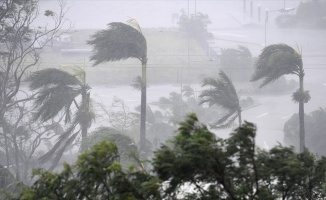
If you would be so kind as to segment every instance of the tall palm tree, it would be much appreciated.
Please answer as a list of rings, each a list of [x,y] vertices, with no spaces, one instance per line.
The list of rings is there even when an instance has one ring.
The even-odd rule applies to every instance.
[[[118,22],[113,22],[108,25],[108,29],[99,31],[94,34],[87,43],[93,46],[93,54],[90,59],[95,61],[94,66],[104,62],[109,62],[123,60],[130,58],[135,58],[140,60],[142,66],[141,89],[141,111],[140,134],[140,151],[144,151],[146,136],[146,77],[147,55],[147,43],[136,20],[132,19],[127,22],[131,25]]]
[[[299,109],[300,139],[299,149],[301,153],[305,148],[305,138],[304,115],[304,103],[307,103],[310,99],[309,91],[304,91],[304,86],[303,82],[305,73],[304,72],[301,52],[297,52],[291,47],[285,44],[274,44],[264,48],[259,56],[257,61],[255,64],[255,71],[252,76],[251,81],[263,80],[260,86],[261,88],[271,82],[276,80],[283,75],[289,74],[293,74],[298,76],[300,85],[298,90],[292,95],[293,101],[299,103]]]
[[[228,112],[223,116],[214,123],[210,126],[215,129],[224,128],[228,127],[238,118],[239,127],[242,123],[241,114],[242,110],[241,109],[239,98],[237,94],[236,90],[232,82],[228,76],[220,69],[219,75],[217,79],[211,78],[205,78],[203,82],[202,87],[207,86],[211,87],[202,91],[199,97],[203,98],[200,103],[208,103],[209,106],[216,105],[220,106]]]
[[[34,103],[34,107],[35,111],[33,116],[34,120],[47,121],[57,116],[61,113],[63,113],[65,123],[70,123],[69,129],[61,133],[57,142],[49,152],[43,155],[40,159],[42,162],[46,161],[54,154],[56,154],[53,162],[51,168],[54,168],[59,161],[64,151],[75,139],[80,133],[82,137],[82,140],[86,138],[88,129],[95,117],[95,115],[90,108],[90,88],[86,83],[85,72],[82,70],[76,70],[80,74],[74,75],[62,70],[51,68],[41,70],[33,73],[29,79],[30,83],[29,87],[33,90],[37,90],[38,94]],[[81,100],[79,104],[76,99],[76,98],[81,95]],[[72,119],[72,108],[78,109],[76,110]],[[80,127],[76,130],[77,124]]]

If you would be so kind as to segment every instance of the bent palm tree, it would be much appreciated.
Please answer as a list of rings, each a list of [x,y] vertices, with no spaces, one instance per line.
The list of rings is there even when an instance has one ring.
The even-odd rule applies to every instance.
[[[200,104],[207,103],[210,105],[208,106],[216,105],[220,106],[226,110],[227,114],[222,117],[210,126],[215,129],[216,129],[229,127],[234,121],[238,117],[239,127],[242,123],[241,114],[241,108],[239,98],[232,82],[226,74],[221,70],[217,79],[211,78],[205,78],[203,82],[202,87],[206,86],[210,86],[210,88],[202,91],[200,96],[202,99]]]
[[[123,23],[117,22],[110,23],[108,29],[99,31],[94,34],[87,43],[93,46],[93,54],[90,59],[95,61],[94,66],[104,62],[109,62],[123,60],[130,58],[135,58],[141,61],[142,66],[141,89],[141,112],[140,135],[140,151],[144,151],[146,136],[146,80],[147,51],[147,43],[136,20],[129,20],[129,25]]]
[[[57,116],[58,116],[62,111],[65,123],[71,123],[69,128],[60,135],[57,142],[50,151],[42,156],[40,160],[44,162],[48,160],[53,154],[56,154],[53,162],[51,168],[54,168],[57,164],[66,148],[71,144],[81,132],[82,140],[87,137],[87,130],[91,125],[92,122],[95,117],[94,113],[90,109],[90,87],[85,82],[85,73],[83,70],[79,70],[81,81],[77,77],[59,69],[49,68],[50,69],[41,70],[33,73],[29,79],[30,83],[30,89],[39,91],[33,106],[35,110],[33,118],[36,120],[47,121]],[[77,110],[72,121],[72,113],[71,111],[74,104]],[[81,102],[78,104],[76,100],[77,96],[81,96]],[[76,126],[79,125],[79,129],[75,131]]]
[[[303,81],[304,79],[304,72],[301,52],[297,52],[291,47],[285,44],[276,44],[265,47],[262,52],[259,56],[257,61],[255,64],[255,71],[252,77],[251,81],[263,80],[260,87],[262,87],[273,81],[277,80],[279,78],[283,75],[290,74],[294,74],[298,76],[300,84],[299,89],[292,95],[293,101],[299,103],[299,113],[300,135],[300,142],[299,146],[300,152],[303,152],[305,148],[305,138],[304,115],[304,103],[307,103],[310,99],[309,91],[304,91]]]

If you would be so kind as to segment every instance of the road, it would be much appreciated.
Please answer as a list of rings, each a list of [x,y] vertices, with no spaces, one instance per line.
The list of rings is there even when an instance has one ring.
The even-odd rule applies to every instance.
[[[229,1],[225,0],[213,1],[204,0],[162,1],[131,0],[129,1],[68,1],[67,5],[71,8],[66,16],[75,24],[74,28],[78,29],[91,28],[105,28],[107,23],[115,21],[125,21],[131,17],[136,19],[142,27],[176,27],[176,21],[172,19],[173,14],[178,13],[183,9],[186,13],[193,14],[197,12],[207,13],[213,23],[208,27],[215,37],[213,45],[215,49],[226,48],[234,48],[238,45],[247,46],[252,52],[254,56],[258,56],[260,52],[265,45],[277,43],[285,43],[294,47],[298,45],[302,52],[305,71],[305,88],[309,90],[312,98],[305,108],[307,113],[322,107],[326,107],[325,97],[326,93],[326,36],[326,31],[316,30],[278,29],[273,22],[277,12],[271,13],[269,23],[265,24],[264,10],[277,10],[283,7],[283,1],[253,1],[253,17],[250,16],[249,1],[247,1],[246,12],[243,12],[243,1]],[[261,104],[243,112],[243,118],[256,124],[258,128],[257,142],[260,146],[269,147],[283,142],[283,129],[284,123],[294,113],[298,113],[298,105],[291,102],[291,94],[285,94],[274,96],[251,96]],[[92,94],[94,98],[101,99],[108,107],[113,97],[117,96],[126,102],[131,108],[140,105],[140,93],[129,86],[106,87],[102,86],[93,87]],[[147,94],[149,103],[157,101],[160,96],[168,96],[171,91],[181,91],[177,86],[167,85],[150,85]],[[55,9],[56,1],[41,1],[41,11],[50,8]],[[300,1],[286,1],[286,7],[295,7],[299,5]],[[258,4],[260,4],[262,12],[260,22],[257,13]],[[217,132],[217,135],[225,136],[231,130]],[[42,18],[35,23],[43,24],[47,21]],[[286,76],[287,79],[296,79],[296,77]]]
[[[291,93],[283,94],[271,96],[272,95],[250,95],[259,105],[243,111],[243,119],[247,121],[255,123],[258,129],[256,140],[259,146],[269,148],[283,142],[283,128],[284,124],[293,114],[298,112],[298,104],[293,103],[291,99]],[[129,86],[117,86],[113,87],[97,86],[92,88],[92,99],[101,100],[108,108],[111,104],[113,97],[117,97],[124,100],[130,109],[140,105],[140,92]],[[168,97],[170,92],[179,92],[180,90],[179,86],[171,85],[150,85],[147,92],[149,105],[150,104],[157,101],[161,96]],[[305,105],[306,114],[321,107],[326,107],[326,102],[324,101],[326,94],[326,86],[320,85],[319,87],[310,90],[312,98],[310,102]],[[230,129],[226,130],[213,131],[220,137],[226,137],[233,130]],[[200,86],[195,85],[196,91],[200,91]],[[306,87],[310,87],[309,83]]]

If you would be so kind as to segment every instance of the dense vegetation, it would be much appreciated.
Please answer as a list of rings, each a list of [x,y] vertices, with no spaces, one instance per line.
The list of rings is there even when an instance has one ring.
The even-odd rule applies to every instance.
[[[299,154],[294,152],[293,148],[277,146],[268,151],[258,148],[255,143],[256,128],[252,123],[246,122],[232,133],[230,138],[224,139],[218,138],[198,121],[195,114],[190,114],[185,120],[179,124],[178,134],[169,142],[163,145],[156,151],[152,160],[153,167],[151,171],[132,165],[127,169],[123,169],[120,163],[119,152],[116,145],[111,141],[102,141],[93,146],[91,150],[81,154],[74,165],[64,164],[63,172],[55,173],[43,170],[33,171],[37,179],[33,185],[24,189],[19,198],[24,200],[45,199],[145,199],[232,199],[304,199],[319,199],[325,197],[324,189],[326,166],[326,157],[318,158],[307,151]]]
[[[308,114],[305,114],[306,136],[306,147],[312,152],[318,155],[326,155],[326,152],[324,147],[324,143],[326,123],[326,112],[325,108],[321,108]],[[298,127],[298,114],[293,114],[291,118],[284,124],[284,144],[294,146],[298,150],[299,131]]]
[[[111,107],[107,107],[91,98],[91,87],[87,81],[87,71],[80,67],[66,66],[60,68],[47,68],[41,64],[44,52],[55,50],[54,40],[69,31],[63,29],[67,10],[61,0],[59,14],[47,9],[43,14],[52,24],[44,28],[31,28],[39,13],[37,1],[5,0],[0,3],[0,180],[0,199],[173,199],[319,199],[325,197],[325,182],[326,162],[323,144],[315,142],[324,137],[325,110],[321,109],[304,116],[304,104],[310,100],[309,92],[303,89],[304,71],[301,50],[296,50],[285,44],[275,44],[265,47],[257,59],[253,58],[249,49],[242,46],[222,50],[221,59],[222,70],[218,73],[220,67],[214,62],[214,68],[204,75],[200,66],[192,79],[202,83],[199,93],[189,85],[191,73],[187,73],[188,84],[184,84],[183,67],[191,63],[177,57],[180,76],[180,92],[171,92],[168,97],[162,97],[156,102],[157,110],[146,102],[147,66],[151,64],[147,50],[147,38],[133,18],[127,23],[116,22],[110,23],[108,29],[96,32],[87,42],[94,48],[91,58],[97,64],[134,58],[141,62],[142,76],[136,77],[133,86],[141,92],[141,106],[133,110],[121,99],[114,97]],[[256,85],[246,84],[249,80],[258,81],[261,87],[282,78],[289,74],[298,75],[299,89],[292,94],[293,101],[299,104],[299,115],[295,115],[284,125],[286,143],[296,147],[276,146],[269,150],[260,149],[255,143],[256,125],[242,120],[242,110],[253,105],[255,100],[245,95],[256,89]],[[199,49],[194,41],[191,47],[189,36],[194,37],[203,47],[212,36],[206,29],[210,21],[206,14],[198,13],[188,16],[182,11],[179,21],[180,35],[188,44],[178,56],[187,51],[195,52]],[[238,121],[237,128],[225,139],[218,137],[209,129],[234,128],[234,121]],[[160,62],[164,77],[176,75],[175,71],[169,71],[165,65],[169,59],[161,57],[155,61]],[[94,132],[94,118],[104,121],[105,126],[97,127]],[[233,72],[232,68],[240,68],[242,77]],[[109,77],[120,76],[125,70],[120,70]],[[281,92],[287,91],[281,81]],[[103,72],[99,65],[98,74]],[[171,43],[167,36],[165,43]],[[305,125],[310,129],[305,133]],[[129,73],[126,79],[131,82]],[[295,151],[298,146],[300,153]]]

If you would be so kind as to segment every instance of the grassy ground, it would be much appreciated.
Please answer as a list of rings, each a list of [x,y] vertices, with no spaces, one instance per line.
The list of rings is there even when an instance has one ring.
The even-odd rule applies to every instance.
[[[203,77],[213,73],[217,74],[217,64],[209,60],[205,52],[193,38],[187,36],[187,34],[174,29],[152,28],[154,29],[144,29],[143,34],[147,40],[148,50],[148,84],[176,83],[181,81],[181,77],[184,82],[200,82]],[[87,73],[87,79],[90,84],[130,84],[133,78],[141,75],[141,65],[138,59],[130,59],[123,61],[106,63],[93,67],[89,59],[90,53],[83,53],[67,54],[61,53],[59,49],[49,46],[42,55],[42,61],[39,68],[70,66],[77,66],[85,69]],[[91,47],[85,43],[96,30],[72,30],[72,46],[67,48],[78,49],[91,49]]]

